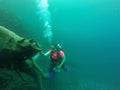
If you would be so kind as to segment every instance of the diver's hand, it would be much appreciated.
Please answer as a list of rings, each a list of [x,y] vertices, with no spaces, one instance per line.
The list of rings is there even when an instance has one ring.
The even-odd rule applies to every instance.
[[[42,51],[39,52],[43,55],[44,55],[46,54]]]
[[[58,66],[53,69],[55,72],[60,72],[61,71],[61,67]]]

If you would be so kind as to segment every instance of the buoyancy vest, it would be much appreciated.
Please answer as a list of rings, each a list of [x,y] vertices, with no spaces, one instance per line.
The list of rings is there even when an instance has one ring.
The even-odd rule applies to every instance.
[[[61,60],[62,62],[62,56],[63,58],[64,54],[63,50],[59,49],[61,50],[51,51],[50,57],[51,61],[55,64],[60,64]]]

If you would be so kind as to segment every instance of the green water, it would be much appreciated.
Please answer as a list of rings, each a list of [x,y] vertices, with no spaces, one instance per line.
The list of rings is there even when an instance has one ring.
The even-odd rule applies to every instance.
[[[49,4],[48,10],[51,15],[50,18],[52,22],[50,24],[52,27],[53,38],[52,39],[53,41],[60,42],[64,50],[65,50],[67,61],[68,66],[71,68],[71,72],[62,72],[56,75],[56,78],[51,80],[47,81],[44,82],[44,87],[48,90],[120,90],[120,34],[120,1],[118,0],[62,0],[49,0],[48,4]],[[8,19],[0,13],[0,17],[3,16],[0,20],[0,24],[5,26],[11,29],[19,34],[29,38],[33,38],[40,43],[45,51],[48,49],[50,44],[47,39],[43,37],[44,25],[44,23],[39,19],[41,15],[39,15],[36,13],[38,10],[36,0],[0,0],[0,6],[4,11],[8,13]],[[42,67],[46,70],[47,66],[43,59],[45,58],[41,58]],[[16,21],[10,18],[14,15],[20,19]],[[10,24],[8,23],[11,22]],[[45,65],[46,67],[43,66]]]

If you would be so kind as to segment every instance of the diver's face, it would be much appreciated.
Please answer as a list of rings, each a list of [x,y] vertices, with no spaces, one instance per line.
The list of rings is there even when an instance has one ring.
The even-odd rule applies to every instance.
[[[22,47],[30,47],[38,51],[41,51],[40,45],[35,42],[35,41],[31,39],[32,40],[24,39],[23,39],[19,41],[18,40],[17,44]]]

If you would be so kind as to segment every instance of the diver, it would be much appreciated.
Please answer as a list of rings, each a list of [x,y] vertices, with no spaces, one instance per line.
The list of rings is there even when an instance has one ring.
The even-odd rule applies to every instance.
[[[54,77],[54,73],[56,72],[60,72],[61,70],[62,69],[66,71],[69,71],[69,67],[68,69],[65,64],[66,59],[65,54],[60,45],[61,44],[54,44],[50,47],[52,48],[46,52],[47,53],[41,52],[44,56],[48,56],[48,54],[51,61],[51,62],[48,72],[49,70],[48,78],[53,78]]]

